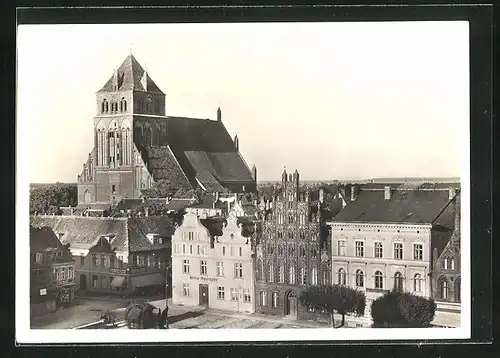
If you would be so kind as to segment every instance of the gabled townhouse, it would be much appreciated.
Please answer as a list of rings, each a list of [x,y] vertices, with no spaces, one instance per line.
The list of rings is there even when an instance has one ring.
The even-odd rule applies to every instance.
[[[50,227],[37,227],[30,226],[30,312],[31,316],[55,311],[57,309],[71,304],[74,296],[74,260],[67,245],[62,244]]]
[[[227,218],[224,224],[220,218],[212,218],[202,219],[197,215],[191,212],[186,214],[182,223],[176,230],[172,239],[173,251],[172,255],[173,281],[173,303],[189,306],[199,306],[250,313],[254,311],[254,287],[253,254],[251,242],[251,238],[243,236],[243,225],[238,222],[238,218],[232,215]],[[223,227],[218,226],[222,223]]]
[[[70,244],[70,249],[75,261],[75,277],[78,289],[99,292],[127,294],[127,295],[142,292],[159,291],[163,286],[163,293],[169,280],[166,268],[170,265],[171,253],[171,237],[174,227],[170,219],[165,217],[118,218],[104,217],[59,216],[31,216],[30,221],[33,226],[48,226],[57,234],[63,244]]]

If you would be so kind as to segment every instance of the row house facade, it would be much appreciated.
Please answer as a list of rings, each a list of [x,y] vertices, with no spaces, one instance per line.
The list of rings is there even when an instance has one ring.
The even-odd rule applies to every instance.
[[[310,192],[300,192],[299,173],[287,174],[285,170],[282,175],[282,184],[281,191],[273,196],[272,201],[264,203],[264,212],[262,224],[262,231],[256,249],[255,269],[256,273],[255,293],[256,299],[256,311],[260,313],[303,319],[325,319],[320,312],[314,312],[307,308],[300,305],[298,299],[301,291],[308,285],[315,285],[321,283],[328,284],[331,280],[331,257],[328,235],[323,229],[323,222],[321,206],[323,201],[323,191],[320,191],[319,199],[313,203]]]
[[[67,245],[63,245],[59,240],[55,233],[48,227],[43,227],[37,228],[30,225],[30,311],[32,316],[54,311],[59,308],[67,306],[72,303],[74,295],[74,260]]]
[[[171,263],[171,236],[174,230],[173,223],[165,217],[118,218],[65,216],[33,216],[30,223],[35,226],[50,226],[59,236],[64,244],[69,243],[71,252],[75,260],[75,280],[78,290],[111,294],[132,295],[144,292],[165,292],[165,286],[168,290],[169,275],[167,268]]]
[[[232,215],[228,216],[222,228],[218,230],[214,228],[214,219],[209,218],[204,220],[194,213],[190,212],[185,214],[182,224],[176,229],[172,240],[173,250],[172,257],[173,303],[188,306],[201,306],[238,312],[254,313],[254,287],[253,254],[250,237],[244,237],[242,233],[243,229],[237,218]]]
[[[456,208],[455,204],[460,191],[456,188],[448,188],[437,185],[424,184],[419,186],[399,185],[366,185],[357,192],[355,198],[329,223],[332,234],[332,254],[333,260],[332,271],[333,283],[344,285],[365,291],[367,299],[364,321],[368,324],[371,320],[370,309],[373,300],[391,290],[407,291],[417,295],[435,298],[434,269],[434,251],[442,252],[450,240],[450,234],[454,231]]]

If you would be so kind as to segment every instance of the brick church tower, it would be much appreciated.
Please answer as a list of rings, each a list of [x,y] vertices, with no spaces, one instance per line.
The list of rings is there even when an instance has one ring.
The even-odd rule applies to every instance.
[[[83,166],[82,172],[78,177],[78,206],[90,207],[89,203],[97,210],[116,204],[122,199],[140,199],[142,190],[161,180],[166,180],[176,189],[187,191],[198,188],[211,192],[219,192],[227,189],[236,193],[256,191],[256,179],[239,151],[239,140],[233,141],[223,124],[221,109],[217,109],[217,120],[166,116],[165,95],[131,53],[117,69],[103,87],[96,94],[96,115],[94,119],[94,147]]]
[[[96,115],[94,119],[94,148],[78,179],[78,203],[111,203],[116,202],[123,198],[139,198],[141,187],[146,187],[141,182],[150,180],[147,173],[143,173],[144,165],[134,145],[133,130],[134,115],[146,115],[165,116],[165,94],[161,91],[131,53],[102,88],[96,94]]]

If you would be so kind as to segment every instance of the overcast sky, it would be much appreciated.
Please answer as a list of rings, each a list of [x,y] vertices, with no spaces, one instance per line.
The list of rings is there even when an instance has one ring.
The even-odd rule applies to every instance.
[[[283,168],[298,170],[304,180],[362,179],[374,177],[461,176],[461,154],[468,145],[469,87],[468,24],[464,22],[411,22],[405,23],[159,24],[145,25],[23,25],[18,28],[18,98],[17,117],[20,155],[29,155],[29,182],[74,182],[93,146],[93,117],[96,113],[95,95],[131,51],[167,97],[167,115],[215,119],[217,106],[221,105],[223,121],[231,136],[238,134],[241,151],[248,164],[257,166],[259,180],[279,180]]]

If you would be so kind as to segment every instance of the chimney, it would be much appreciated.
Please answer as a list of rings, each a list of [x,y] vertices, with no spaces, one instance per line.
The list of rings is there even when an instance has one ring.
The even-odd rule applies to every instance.
[[[324,202],[324,190],[325,189],[321,188],[319,190],[319,202],[322,203]]]
[[[145,216],[148,217],[149,215],[149,209],[147,206],[145,209]]]
[[[455,194],[455,192],[454,188],[450,187],[449,190],[449,200],[452,200]]]
[[[384,189],[384,199],[386,200],[390,200],[391,196],[391,190],[390,186],[385,186]]]
[[[217,121],[221,121],[221,111],[220,107],[218,107],[217,112]]]
[[[355,190],[356,188],[353,184],[351,187],[351,201],[354,201],[356,197],[355,194]]]
[[[257,181],[257,169],[255,165],[253,165],[252,168],[252,175],[254,180]]]

